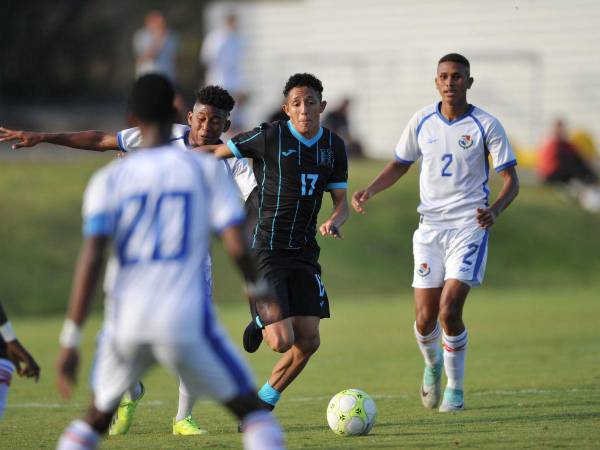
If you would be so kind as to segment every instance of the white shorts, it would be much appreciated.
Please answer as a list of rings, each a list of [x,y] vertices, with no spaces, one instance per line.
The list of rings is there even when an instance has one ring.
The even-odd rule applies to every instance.
[[[457,279],[473,287],[480,285],[484,278],[488,249],[488,230],[477,226],[473,226],[457,229],[435,229],[422,224],[415,232],[413,236],[414,273],[412,287],[417,288],[435,288],[443,286],[446,279]]]
[[[111,412],[117,407],[123,394],[135,382],[141,379],[146,371],[157,362],[178,377],[180,381],[180,387],[193,399],[205,394],[213,399],[222,402],[227,402],[235,397],[255,391],[255,382],[247,365],[214,318],[211,305],[207,319],[204,323],[203,332],[196,342],[138,342],[120,341],[104,332],[100,340],[92,375],[95,399],[94,404],[97,409],[104,412]]]

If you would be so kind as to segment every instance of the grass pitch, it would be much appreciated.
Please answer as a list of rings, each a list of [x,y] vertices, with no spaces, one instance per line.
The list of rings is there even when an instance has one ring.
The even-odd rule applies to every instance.
[[[552,191],[525,183],[517,200],[492,229],[485,285],[470,294],[464,314],[470,335],[466,380],[466,412],[447,416],[421,408],[418,394],[423,364],[412,335],[413,311],[410,283],[412,275],[411,235],[416,225],[417,181],[414,169],[396,187],[374,199],[365,217],[353,214],[343,230],[345,241],[321,240],[325,283],[331,300],[332,319],[321,322],[322,346],[299,379],[284,393],[276,413],[286,431],[289,448],[362,449],[387,448],[600,448],[600,303],[599,218],[585,213]],[[80,238],[80,210],[83,188],[93,170],[109,159],[104,155],[98,159],[56,163],[3,162],[0,177],[0,294],[21,340],[37,357],[43,369],[40,384],[14,379],[5,417],[0,424],[0,449],[53,449],[66,423],[83,412],[89,400],[87,380],[99,318],[98,312],[87,326],[80,385],[71,401],[62,401],[54,389],[54,362],[58,347],[57,340]],[[103,449],[130,449],[240,448],[235,421],[221,408],[205,400],[197,405],[193,414],[210,435],[190,438],[171,436],[171,421],[177,406],[177,381],[161,369],[154,369],[145,379],[147,394],[139,408],[129,435],[106,440]],[[354,438],[336,437],[326,426],[325,408],[335,393],[350,386],[364,389],[375,398],[380,416],[370,436]],[[218,246],[214,246],[215,296],[225,323],[236,343],[248,318],[237,275]],[[350,170],[350,192],[363,186],[383,167],[381,162],[353,161]],[[248,357],[262,385],[277,356],[265,348]],[[321,219],[331,208],[325,199]]]

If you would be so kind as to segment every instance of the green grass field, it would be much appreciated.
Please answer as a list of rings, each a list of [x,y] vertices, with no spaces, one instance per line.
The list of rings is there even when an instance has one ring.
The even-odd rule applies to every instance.
[[[471,293],[464,314],[470,333],[466,386],[466,412],[452,416],[423,409],[417,396],[423,364],[412,335],[413,311],[410,284],[412,270],[410,238],[416,223],[416,175],[411,173],[397,188],[375,199],[366,217],[352,216],[345,230],[345,241],[322,241],[322,263],[334,318],[322,322],[322,346],[300,378],[284,394],[276,412],[286,431],[289,448],[550,448],[555,447],[600,448],[600,305],[597,298],[600,291],[600,218],[582,212],[554,192],[535,186],[523,186],[520,198],[493,229],[485,285]],[[84,411],[89,399],[87,379],[101,307],[87,326],[80,386],[71,402],[62,401],[54,389],[54,361],[57,350],[57,338],[79,242],[81,192],[90,174],[105,158],[68,163],[3,163],[0,177],[0,296],[12,317],[17,333],[38,359],[44,370],[39,384],[19,379],[13,382],[6,416],[0,424],[0,449],[52,449],[65,424]],[[146,376],[147,393],[129,435],[107,440],[102,448],[129,449],[240,448],[235,421],[212,402],[200,402],[193,413],[210,432],[207,436],[187,438],[170,436],[171,420],[177,405],[177,382],[160,368]],[[341,439],[328,430],[324,412],[331,395],[348,386],[362,388],[375,397],[380,415],[371,436]],[[248,316],[234,271],[216,244],[215,249],[216,298],[222,318],[237,343]],[[372,177],[383,164],[360,161],[351,166],[351,189],[356,189]],[[262,385],[277,356],[264,348],[249,359]]]

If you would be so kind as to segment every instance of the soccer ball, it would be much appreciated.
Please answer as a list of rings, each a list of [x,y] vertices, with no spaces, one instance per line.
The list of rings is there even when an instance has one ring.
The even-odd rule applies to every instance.
[[[327,410],[327,422],[332,431],[338,435],[345,436],[365,435],[369,433],[375,423],[377,415],[376,405],[372,398],[364,391],[357,389],[347,389],[340,392],[333,397],[329,403]]]

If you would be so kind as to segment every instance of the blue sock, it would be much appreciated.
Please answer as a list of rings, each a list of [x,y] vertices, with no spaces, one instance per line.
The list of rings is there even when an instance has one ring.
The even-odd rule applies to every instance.
[[[272,387],[267,381],[258,392],[258,397],[265,402],[273,406],[280,400],[281,393]]]

